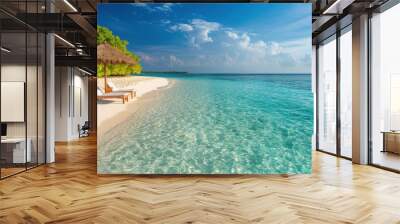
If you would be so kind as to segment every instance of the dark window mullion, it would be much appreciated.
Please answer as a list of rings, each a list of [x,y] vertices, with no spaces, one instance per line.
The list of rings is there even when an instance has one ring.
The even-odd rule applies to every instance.
[[[25,95],[24,106],[24,110],[25,130],[25,170],[27,170],[27,151],[28,147],[27,136],[27,130],[28,132],[27,125],[28,124],[27,117],[27,84],[28,78],[27,80],[28,66],[28,27],[26,23],[25,24],[25,85],[24,92],[25,90],[24,97]],[[27,21],[27,0],[25,2],[25,21]]]
[[[40,33],[36,32],[36,60],[37,58],[36,65],[36,120],[37,118],[36,123],[36,166],[40,165],[39,164],[39,34]],[[36,3],[36,13],[39,13],[39,1],[37,0]]]
[[[2,111],[1,104],[1,85],[2,75],[1,71],[2,65],[2,53],[0,50],[0,124],[2,124],[1,119],[1,109]],[[1,155],[2,149],[1,145],[3,144],[0,144],[0,179],[2,179],[2,166],[1,157],[2,159]],[[2,29],[1,24],[3,23],[0,23],[0,48],[2,45],[2,36],[1,27]]]
[[[372,77],[372,59],[371,61],[372,53],[372,28],[371,30],[372,25],[371,20],[372,22],[372,13],[370,10],[368,13],[368,22],[367,28],[368,26],[367,35],[367,44],[368,48],[367,57],[367,64],[368,68],[367,71],[367,83],[368,87],[367,92],[367,105],[368,103],[367,110],[367,117],[368,121],[367,128],[368,135],[367,139],[368,143],[367,147],[368,149],[368,154],[367,158],[368,160],[368,164],[373,164],[373,160],[372,131],[372,85],[371,81]]]
[[[316,103],[315,104],[316,108],[315,113],[316,113],[315,117],[316,115],[315,123],[316,121],[316,149],[319,149],[319,60],[319,52],[318,54],[319,48],[319,44],[317,44],[316,47],[316,60],[315,58],[316,64],[316,78],[315,76],[316,84],[316,90],[315,99]]]
[[[336,33],[336,153],[340,158],[341,154],[341,110],[340,106],[341,100],[340,94],[341,92],[340,88],[341,80],[341,74],[340,53],[340,40],[341,32],[338,27],[338,29]]]
[[[44,141],[44,164],[47,163],[47,144],[48,146],[47,137],[47,124],[48,126],[47,117],[47,85],[48,76],[47,67],[47,52],[48,34],[46,31],[44,34],[44,55],[42,59],[43,60],[44,58],[44,67],[42,70],[42,81],[44,81],[44,112],[44,118],[43,116],[44,122],[44,137],[43,135]],[[45,13],[48,13],[48,7],[50,3],[47,1],[44,2],[45,6]]]

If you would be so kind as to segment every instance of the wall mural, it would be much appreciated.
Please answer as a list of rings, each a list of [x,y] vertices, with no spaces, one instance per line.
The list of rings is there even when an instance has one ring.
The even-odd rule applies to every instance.
[[[311,172],[311,140],[313,129],[313,97],[311,86],[311,4],[155,4],[133,3],[129,4],[98,4],[98,89],[98,174],[294,174]]]

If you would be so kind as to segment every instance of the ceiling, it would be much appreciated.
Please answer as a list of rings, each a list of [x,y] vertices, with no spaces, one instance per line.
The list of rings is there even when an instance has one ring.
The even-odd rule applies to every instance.
[[[28,59],[32,58],[37,48],[32,44],[28,44],[31,38],[30,32],[35,33],[51,32],[56,34],[55,43],[56,65],[72,65],[81,67],[95,74],[96,68],[96,27],[97,23],[96,8],[97,0],[0,0],[0,23],[2,34],[2,45],[13,50],[7,56],[8,60],[16,61],[26,55]],[[25,32],[27,32],[27,49],[25,52]]]
[[[313,3],[313,21],[312,28],[313,44],[316,44],[334,34],[339,29],[341,29],[351,24],[353,17],[356,17],[363,13],[367,13],[372,12],[379,7],[387,2],[392,0],[320,0]]]
[[[312,21],[312,30],[313,42],[315,43],[335,32],[338,25],[345,26],[346,22],[351,24],[351,18],[363,12],[376,8],[389,0],[233,0],[229,1],[223,0],[140,0],[135,1],[131,0],[33,0],[0,0],[0,23],[2,32],[7,33],[14,33],[14,37],[19,35],[15,34],[26,30],[44,32],[53,32],[57,34],[56,43],[56,65],[72,65],[84,67],[93,72],[96,70],[96,33],[97,17],[96,4],[101,3],[153,2],[157,3],[178,2],[249,2],[260,3],[264,2],[275,3],[312,3],[313,14]],[[19,43],[19,37],[13,38],[11,34],[4,37],[17,40],[16,45]]]

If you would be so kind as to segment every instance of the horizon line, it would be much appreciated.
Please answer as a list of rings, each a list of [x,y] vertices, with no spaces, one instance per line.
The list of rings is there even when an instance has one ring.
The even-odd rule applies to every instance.
[[[241,73],[235,72],[236,73],[232,72],[195,72],[177,71],[143,71],[140,73],[176,73],[193,74],[251,74],[255,75],[259,74],[262,75],[269,74],[273,75],[282,74],[305,74],[309,75],[313,74],[311,72],[309,73],[300,72],[296,73],[297,72],[279,73],[273,73],[269,72],[265,73],[257,73],[245,72]]]

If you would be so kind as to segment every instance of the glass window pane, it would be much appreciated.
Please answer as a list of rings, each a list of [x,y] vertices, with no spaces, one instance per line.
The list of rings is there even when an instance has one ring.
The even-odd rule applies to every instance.
[[[400,51],[400,32],[398,32],[398,21],[400,21],[400,3],[392,8],[380,14],[375,15],[372,19],[372,54],[371,101],[372,107],[371,116],[372,126],[371,124],[372,142],[372,163],[393,169],[400,170],[400,113],[399,109],[400,89],[400,65],[398,55]]]
[[[45,50],[45,35],[39,32],[38,39],[39,37],[38,46],[38,83],[38,164],[42,164],[45,163],[45,61],[46,57]]]
[[[37,165],[37,161],[38,153],[37,155],[38,145],[37,137],[38,127],[38,118],[37,120],[38,112],[37,104],[38,92],[37,84],[38,78],[38,69],[37,65],[38,61],[38,51],[37,47],[38,43],[38,37],[36,32],[28,32],[27,35],[27,72],[27,83],[26,81],[27,89],[27,109],[27,132],[28,150],[30,147],[30,158],[27,163],[28,168],[33,167]]]
[[[45,162],[45,71],[44,67],[45,63],[45,35],[36,31],[32,28],[27,27],[23,22],[17,20],[0,11],[0,17],[7,22],[0,23],[0,30],[1,58],[0,62],[1,70],[1,104],[0,109],[1,113],[2,135],[2,140],[0,146],[0,177],[2,178],[25,170]],[[0,1],[0,6],[13,14],[23,15],[23,13],[43,13],[45,10],[45,0],[38,1]]]
[[[332,40],[319,46],[318,51],[318,121],[318,148],[321,150],[333,153],[336,153],[336,41],[334,36]]]
[[[1,168],[2,178],[25,170],[26,161],[30,159],[30,151],[29,144],[26,144],[26,131],[25,108],[26,74],[26,35],[24,31],[20,33],[1,33],[1,47],[8,50],[1,50],[2,57],[1,58],[1,121],[4,130],[2,134],[3,136],[1,142]],[[28,151],[26,150],[28,145]]]
[[[340,110],[341,132],[341,155],[347,157],[352,158],[352,33],[350,29],[341,35],[340,40]]]

